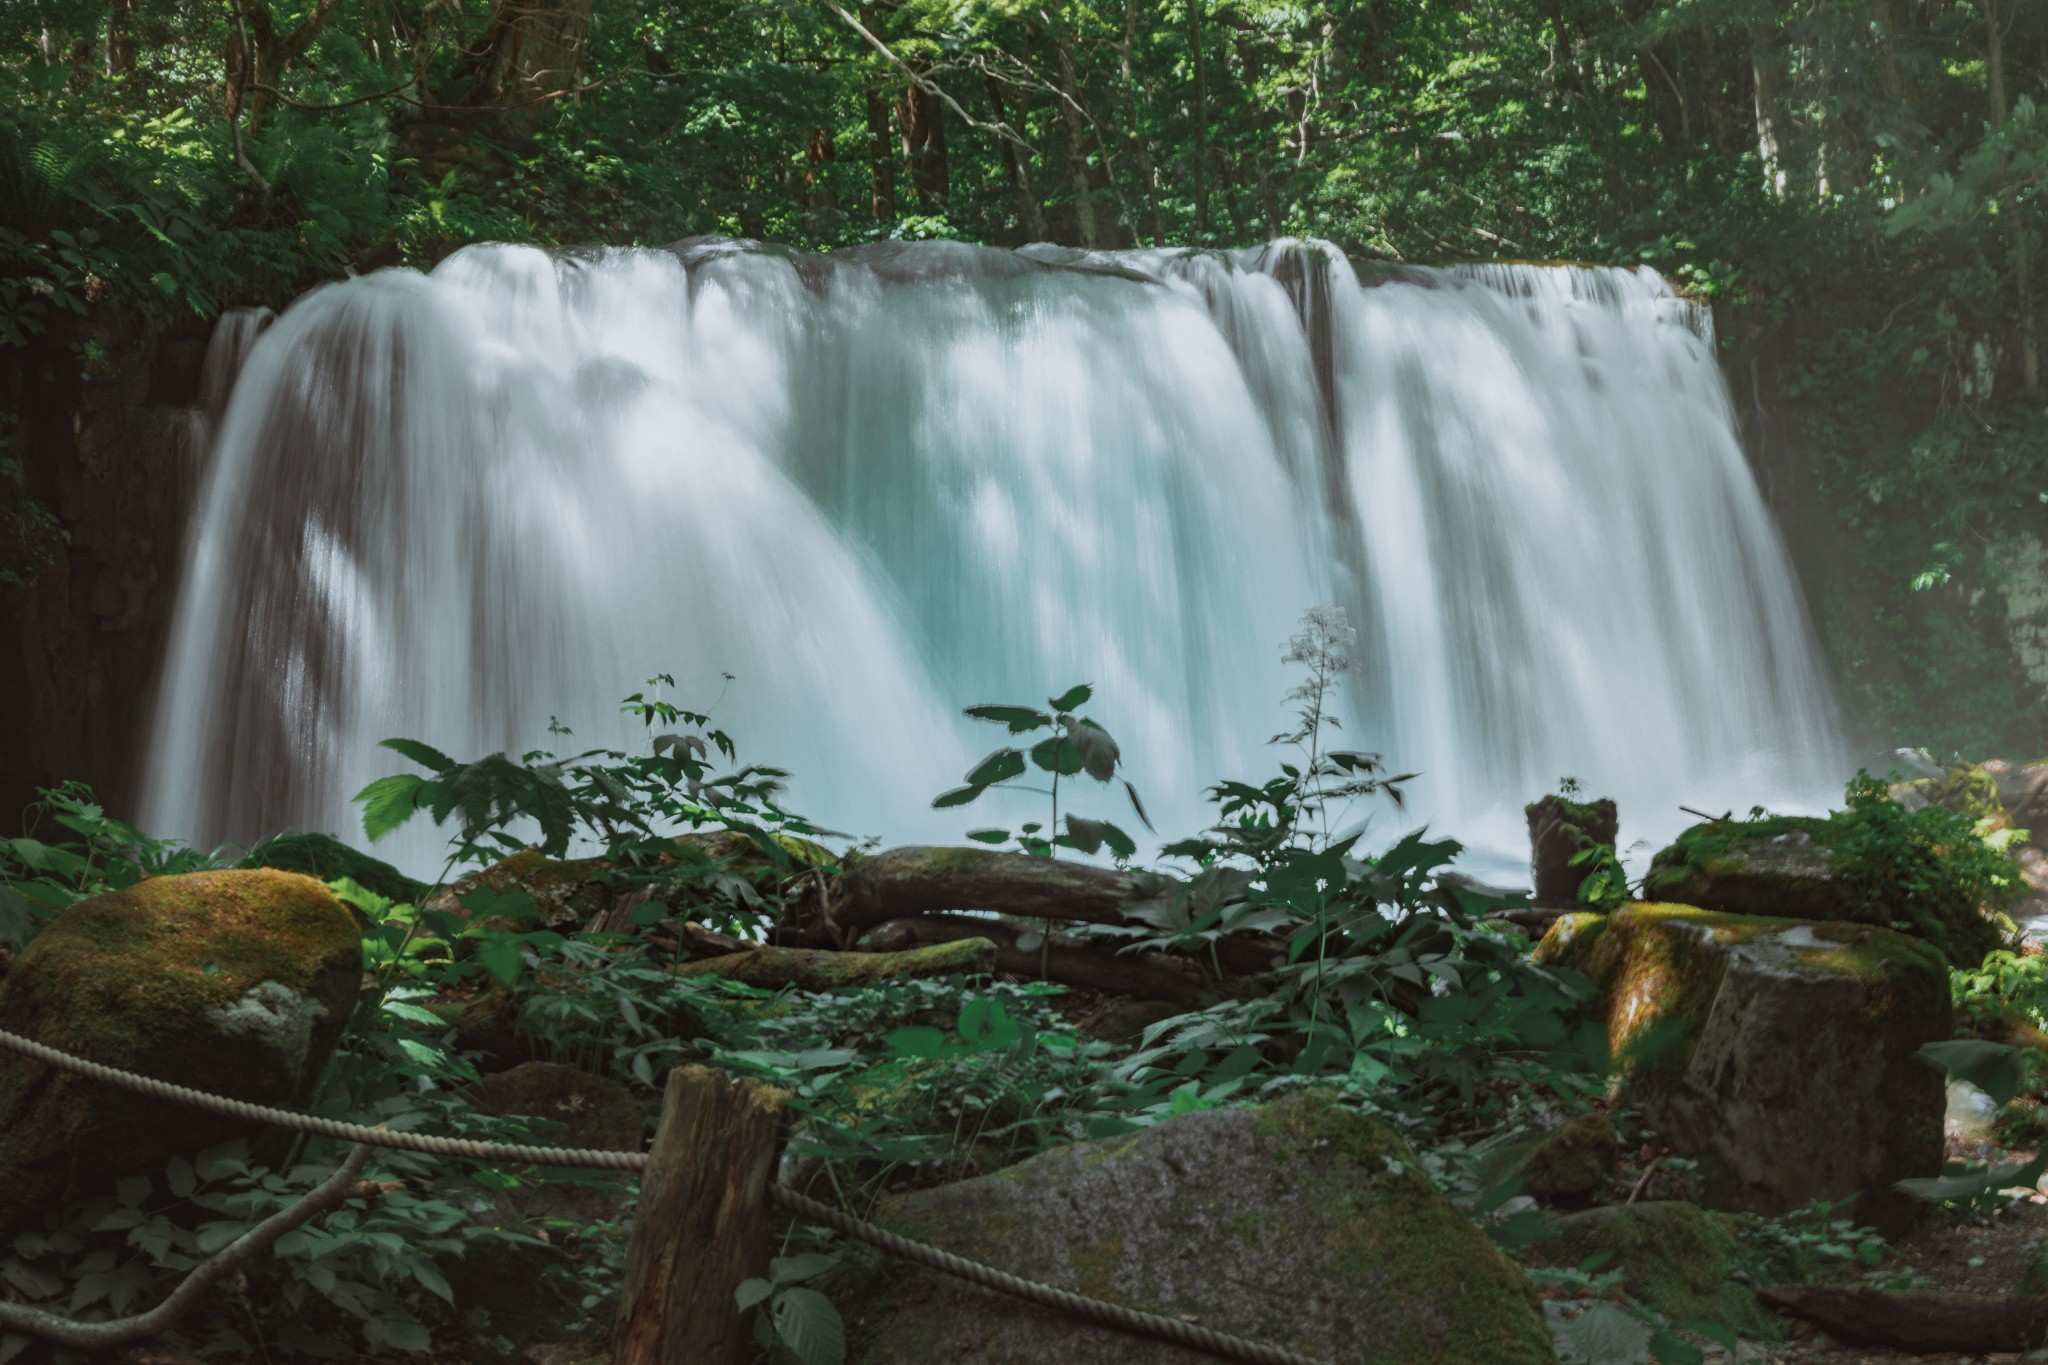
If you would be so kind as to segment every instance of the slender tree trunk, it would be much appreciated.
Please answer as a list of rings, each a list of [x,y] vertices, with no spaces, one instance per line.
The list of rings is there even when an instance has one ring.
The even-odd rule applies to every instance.
[[[1756,140],[1767,187],[1775,196],[1783,197],[1787,187],[1787,176],[1784,164],[1786,120],[1784,95],[1785,75],[1783,49],[1776,31],[1765,26],[1751,29],[1750,44],[1753,74]]]
[[[1208,152],[1207,133],[1208,116],[1206,82],[1202,44],[1202,0],[1188,0],[1188,18],[1192,76],[1194,84],[1193,123],[1194,127],[1193,188],[1195,207],[1194,241],[1197,245],[1206,244],[1209,234],[1207,171]]]
[[[1068,147],[1069,176],[1073,188],[1076,226],[1079,243],[1085,249],[1100,249],[1110,244],[1098,217],[1097,189],[1091,174],[1090,157],[1099,151],[1099,142],[1081,107],[1081,93],[1075,78],[1069,38],[1063,31],[1054,38],[1060,93],[1060,109]]]
[[[135,62],[135,43],[131,28],[135,20],[136,0],[113,0],[108,12],[106,47],[106,73],[111,76],[124,76],[133,73]]]
[[[867,127],[869,138],[871,212],[878,223],[892,222],[897,215],[896,172],[888,102],[882,91],[870,84],[865,93]]]
[[[1133,58],[1138,0],[1125,0],[1125,26],[1120,55],[1121,74],[1126,96],[1129,132],[1152,244],[1157,245],[1164,243],[1165,233],[1158,198],[1157,177],[1142,125],[1138,87],[1135,79]]]
[[[944,106],[939,99],[919,85],[911,84],[902,90],[898,97],[896,110],[902,151],[921,210],[928,214],[944,213],[949,193],[949,166],[945,136]]]
[[[2010,215],[2014,237],[2011,253],[2015,284],[2022,385],[2027,393],[2037,392],[2040,386],[2040,361],[2032,294],[2032,244],[2025,215],[2015,212]],[[2003,43],[2003,20],[2001,0],[1982,0],[1986,25],[1986,65],[1989,108],[1993,129],[2003,127],[2008,117],[2006,98]],[[2010,202],[2014,191],[2008,180],[2004,195]]]
[[[1031,183],[1025,159],[1009,139],[998,137],[997,144],[999,155],[1016,197],[1020,225],[1029,241],[1046,241],[1049,237],[1043,206]],[[1000,82],[991,74],[985,77],[985,87],[995,119],[1014,128],[1021,138],[1024,133],[1021,110],[1019,123],[1012,124],[1004,101]]]

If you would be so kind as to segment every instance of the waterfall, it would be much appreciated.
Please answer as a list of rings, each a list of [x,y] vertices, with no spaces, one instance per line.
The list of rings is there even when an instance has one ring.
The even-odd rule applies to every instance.
[[[1036,798],[996,793],[967,813],[928,808],[1003,732],[959,717],[971,702],[1037,700],[1085,680],[1164,836],[1200,828],[1208,782],[1268,775],[1291,677],[1280,648],[1308,606],[1335,600],[1360,628],[1360,667],[1340,707],[1347,739],[1417,773],[1406,812],[1372,811],[1374,839],[1424,820],[1489,852],[1497,869],[1525,861],[1520,807],[1569,775],[1622,804],[1625,837],[1661,838],[1687,821],[1677,807],[1813,806],[1838,790],[1844,761],[1828,686],[1788,561],[1747,472],[1716,365],[1709,319],[1650,272],[1568,267],[1354,268],[1332,248],[1289,241],[1236,253],[885,244],[823,256],[703,238],[658,251],[470,247],[427,274],[394,269],[313,290],[251,346],[218,429],[190,551],[150,755],[146,823],[206,845],[297,827],[360,834],[350,795],[405,764],[376,741],[411,736],[458,755],[645,741],[615,701],[660,672],[756,760],[795,771],[790,803],[832,829],[904,843],[1041,814]],[[430,869],[439,837],[424,828],[393,839],[399,862]]]

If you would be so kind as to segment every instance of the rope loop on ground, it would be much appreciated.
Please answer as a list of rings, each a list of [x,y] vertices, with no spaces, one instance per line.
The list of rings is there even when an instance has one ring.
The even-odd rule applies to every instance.
[[[822,1225],[891,1254],[980,1286],[1111,1329],[1149,1337],[1247,1365],[1326,1365],[1317,1359],[1274,1346],[1219,1332],[1185,1320],[1144,1312],[1036,1282],[892,1233],[779,1184],[768,1186],[768,1195],[781,1207],[805,1221]],[[0,1029],[0,1046],[56,1068],[150,1096],[195,1105],[221,1114],[358,1144],[350,1164],[360,1167],[364,1147],[374,1146],[503,1164],[534,1164],[642,1172],[649,1162],[646,1153],[485,1142],[399,1132],[323,1118],[222,1097],[76,1057],[23,1036]],[[50,1324],[25,1314],[13,1324],[33,1331]]]

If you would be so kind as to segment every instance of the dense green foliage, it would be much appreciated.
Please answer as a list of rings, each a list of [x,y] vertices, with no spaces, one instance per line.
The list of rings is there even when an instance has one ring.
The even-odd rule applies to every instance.
[[[1398,261],[1555,257],[1653,265],[1718,308],[1726,360],[1763,485],[1788,522],[1861,729],[1884,743],[2014,753],[2041,733],[2042,696],[2007,648],[2004,590],[2035,571],[2019,535],[2042,524],[2048,462],[2038,327],[2048,130],[2038,109],[2048,71],[2048,12],[2019,0],[1379,0],[1341,5],[1250,0],[1066,0],[1036,8],[982,0],[631,0],[243,0],[210,8],[156,0],[5,0],[0,18],[0,355],[57,348],[86,375],[105,363],[107,327],[166,326],[241,301],[280,305],[306,284],[393,262],[428,264],[470,240],[657,244],[696,233],[741,234],[830,249],[885,238],[1229,245],[1292,232]],[[48,519],[6,512],[0,495],[0,574],[52,552]]]

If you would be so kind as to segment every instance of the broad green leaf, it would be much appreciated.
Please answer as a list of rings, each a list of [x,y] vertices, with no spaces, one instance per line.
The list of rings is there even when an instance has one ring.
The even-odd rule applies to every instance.
[[[515,934],[497,934],[486,939],[477,951],[478,959],[490,974],[509,988],[517,984],[522,964],[519,941]]]
[[[1156,832],[1133,784],[1126,780],[1123,784],[1132,807],[1143,825],[1150,831]]]
[[[987,789],[982,786],[969,785],[950,790],[935,798],[932,803],[933,808],[942,809],[966,805],[977,799]]]
[[[1108,782],[1113,778],[1120,755],[1118,745],[1107,732],[1091,722],[1069,722],[1066,728],[1067,738],[1078,753],[1082,769],[1097,781]]]
[[[1063,776],[1072,776],[1082,771],[1082,761],[1079,753],[1071,741],[1064,737],[1048,738],[1034,746],[1030,754],[1032,762],[1043,771],[1056,772]]]
[[[1083,684],[1074,686],[1057,698],[1050,699],[1049,704],[1055,712],[1068,713],[1087,703],[1092,698],[1092,684]]]
[[[1053,717],[1028,707],[997,704],[985,704],[967,707],[964,714],[972,718],[1005,724],[1013,735],[1052,725]]]
[[[1598,1301],[1573,1319],[1553,1325],[1553,1338],[1561,1361],[1569,1365],[1648,1365],[1653,1330],[1617,1305]]]
[[[1104,822],[1084,818],[1069,814],[1063,817],[1067,832],[1060,842],[1085,854],[1093,854],[1102,846],[1106,827]]]
[[[1972,1038],[1930,1042],[1919,1049],[1914,1056],[1945,1073],[1950,1080],[1959,1080],[1977,1086],[2000,1108],[2009,1102],[2026,1086],[2027,1062],[2025,1049]]]
[[[404,824],[415,813],[422,790],[429,784],[417,775],[400,774],[374,780],[355,795],[352,801],[364,805],[363,824],[366,838],[373,843]]]
[[[929,1059],[941,1055],[946,1047],[946,1037],[940,1030],[928,1026],[910,1025],[891,1030],[884,1039],[891,1050],[903,1056],[918,1059]]]
[[[992,752],[971,770],[963,780],[968,786],[987,787],[1023,774],[1027,770],[1023,754],[1016,749],[1003,748]]]
[[[408,758],[435,773],[440,773],[460,766],[451,758],[435,748],[417,741],[401,738],[392,738],[381,741],[381,745]]]
[[[992,845],[1001,845],[1009,840],[1010,832],[1005,829],[989,827],[967,831],[965,837],[974,841]]]
[[[765,1300],[772,1294],[774,1286],[769,1280],[761,1278],[750,1278],[742,1281],[735,1291],[735,1304],[742,1311],[751,1308]]]
[[[793,1288],[781,1292],[773,1309],[776,1334],[804,1365],[843,1365],[845,1350],[844,1327],[837,1309],[823,1294],[809,1288]]]
[[[1127,859],[1135,855],[1137,848],[1134,840],[1124,831],[1112,822],[1101,822],[1104,841],[1116,856]]]
[[[812,1252],[790,1257],[778,1257],[771,1259],[770,1278],[777,1285],[788,1285],[814,1278],[838,1264],[840,1258],[837,1254]]]

